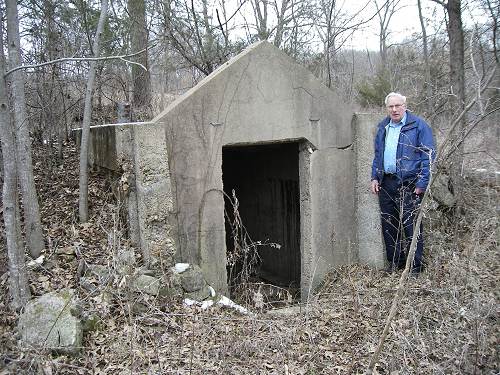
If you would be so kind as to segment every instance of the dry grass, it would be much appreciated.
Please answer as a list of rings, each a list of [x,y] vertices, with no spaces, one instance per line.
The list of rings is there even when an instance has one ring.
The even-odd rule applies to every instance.
[[[379,338],[399,277],[398,273],[389,275],[359,266],[344,267],[332,272],[308,304],[301,306],[301,313],[280,315],[248,306],[254,313],[246,316],[218,307],[205,310],[183,307],[179,298],[158,298],[120,293],[113,284],[91,295],[78,287],[75,275],[76,259],[54,257],[55,266],[48,270],[36,270],[31,277],[35,294],[67,286],[76,287],[86,310],[100,314],[99,329],[85,335],[82,356],[74,358],[43,353],[20,351],[12,334],[16,320],[4,307],[0,314],[0,374],[224,374],[355,374],[364,372]],[[458,222],[450,215],[437,211],[429,212],[426,218],[426,248],[428,268],[419,278],[410,280],[377,368],[379,374],[496,374],[500,371],[498,347],[499,333],[499,315],[498,292],[499,288],[498,217],[498,184],[468,179],[465,200],[466,217]],[[69,246],[79,243],[82,250],[80,258],[93,263],[112,264],[112,251],[117,245],[116,209],[107,197],[101,201],[106,209],[94,206],[92,223],[84,227],[58,216],[61,227],[47,219],[46,225],[54,232],[59,244]],[[57,215],[72,215],[74,202],[68,198],[67,208],[57,210]],[[4,275],[0,280],[1,299],[6,299],[6,281]],[[44,287],[38,279],[50,273]],[[105,183],[93,182],[104,190]]]

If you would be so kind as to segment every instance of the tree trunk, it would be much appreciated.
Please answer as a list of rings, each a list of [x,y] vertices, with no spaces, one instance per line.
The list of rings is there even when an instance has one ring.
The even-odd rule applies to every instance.
[[[92,105],[92,97],[97,65],[97,61],[91,61],[90,66],[89,73],[86,87],[85,96],[84,114],[83,118],[82,129],[80,155],[79,193],[79,218],[81,223],[88,222],[88,154]],[[107,14],[108,4],[108,0],[101,0],[101,11],[93,44],[93,56],[98,57],[100,53],[100,40],[104,27]]]
[[[131,21],[131,49],[133,54],[147,47],[148,43],[148,31],[146,23],[146,13],[145,0],[128,0],[128,10]],[[133,94],[133,103],[134,107],[144,107],[151,105],[151,83],[149,70],[145,70],[141,67],[134,64],[132,68]],[[134,61],[139,63],[148,69],[148,55],[147,51],[134,57]]]
[[[389,28],[390,22],[392,18],[397,11],[397,7],[400,1],[401,0],[387,0],[380,8],[377,1],[375,1],[375,5],[378,13],[380,32],[379,33],[379,49],[381,61],[381,70],[384,72],[388,70],[388,50],[387,41],[389,34]]]
[[[252,5],[254,9],[255,19],[257,27],[257,36],[259,40],[267,40],[269,36],[269,33],[267,29],[268,4],[266,1],[258,0],[253,0]],[[263,8],[261,10],[261,3]]]
[[[464,68],[465,64],[464,59],[464,37],[461,16],[461,0],[449,0],[446,6],[449,20],[448,25],[448,32],[450,47],[449,61],[450,69],[450,88],[451,92],[450,99],[450,113],[461,113],[465,107],[465,75]],[[463,153],[463,143],[461,140],[465,126],[465,118],[462,118],[461,122],[452,136],[455,142],[459,142],[453,156],[451,176],[453,189],[458,203],[461,199],[463,183],[462,175]]]
[[[0,49],[0,134],[3,157],[4,178],[3,185],[3,213],[7,246],[9,277],[9,289],[13,310],[17,310],[25,306],[30,297],[27,273],[25,266],[24,248],[21,239],[17,187],[16,147],[13,124],[10,117],[6,82],[4,77],[5,67],[5,60],[3,49]],[[0,24],[0,45],[3,45],[3,25]],[[0,20],[4,19],[0,9]]]
[[[274,41],[274,45],[279,48],[280,48],[283,40],[283,35],[284,33],[286,20],[285,19],[285,14],[287,10],[289,0],[282,0],[281,7],[278,12],[277,5],[276,6],[276,11],[278,19],[277,20],[276,33]]]
[[[25,227],[27,245],[31,256],[35,258],[39,256],[44,246],[38,199],[35,186],[33,173],[31,143],[28,127],[24,82],[24,73],[21,69],[12,74],[10,79],[12,86],[15,127],[16,134],[15,138],[17,153],[18,176],[20,181],[22,195]],[[11,69],[21,65],[19,25],[17,6],[16,0],[6,0],[8,41],[9,61]]]
[[[327,75],[326,83],[327,87],[331,88],[332,84],[331,59],[332,35],[332,26],[334,14],[334,11],[336,3],[335,1],[331,1],[329,5],[328,11],[326,15],[326,29],[327,27],[326,35],[325,58],[326,71]]]
[[[432,96],[431,75],[429,59],[428,45],[426,29],[421,4],[421,0],[417,0],[420,24],[421,24],[424,61],[424,74],[425,76],[424,81],[425,103],[425,109],[428,114],[432,113]]]

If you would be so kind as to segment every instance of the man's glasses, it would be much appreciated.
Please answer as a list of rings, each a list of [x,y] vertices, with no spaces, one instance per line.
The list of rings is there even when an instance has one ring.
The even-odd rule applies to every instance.
[[[393,109],[398,109],[404,106],[404,104],[397,104],[395,105],[391,105],[387,106],[387,108],[392,110]]]

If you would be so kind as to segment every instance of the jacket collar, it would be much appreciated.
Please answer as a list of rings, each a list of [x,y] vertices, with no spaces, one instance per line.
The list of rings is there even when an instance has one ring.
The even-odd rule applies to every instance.
[[[406,121],[401,130],[405,130],[413,128],[416,124],[417,117],[413,114],[410,111],[406,110]],[[381,127],[385,129],[386,127],[390,122],[391,121],[390,116],[388,116],[382,121],[381,126]]]

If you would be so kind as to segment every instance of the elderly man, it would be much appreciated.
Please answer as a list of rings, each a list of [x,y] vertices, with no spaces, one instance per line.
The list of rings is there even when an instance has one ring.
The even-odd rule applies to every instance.
[[[389,115],[379,123],[375,139],[375,153],[372,166],[371,183],[371,193],[378,194],[381,213],[382,228],[388,262],[390,271],[404,268],[411,240],[416,230],[414,224],[421,202],[421,198],[427,187],[430,175],[430,165],[434,155],[434,142],[431,128],[425,121],[406,110],[406,97],[398,93],[391,92],[384,100]],[[414,260],[411,271],[416,274],[423,270],[423,239],[421,226]]]

